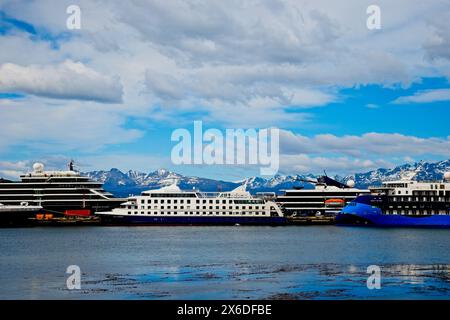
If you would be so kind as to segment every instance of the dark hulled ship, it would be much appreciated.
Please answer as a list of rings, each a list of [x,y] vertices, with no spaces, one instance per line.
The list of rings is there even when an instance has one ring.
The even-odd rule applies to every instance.
[[[397,181],[386,181],[380,186],[370,188],[371,194],[358,197],[346,206],[337,217],[337,223],[340,225],[364,225],[386,227],[441,227],[450,228],[450,172],[446,172],[442,181],[418,181],[412,180],[417,172],[411,172]]]
[[[7,205],[19,205],[25,203],[31,206],[42,206],[43,211],[54,214],[59,214],[90,215],[96,212],[103,211],[108,211],[119,206],[126,199],[116,198],[110,193],[104,190],[101,182],[91,180],[89,177],[82,176],[78,171],[74,170],[73,162],[69,163],[68,170],[64,171],[44,171],[44,164],[38,163],[33,164],[33,171],[20,176],[21,181],[0,180],[0,203]]]
[[[276,200],[281,207],[286,216],[292,216],[330,215],[336,215],[346,204],[362,194],[368,194],[370,190],[359,189],[354,187],[355,184],[353,180],[349,180],[346,184],[337,181],[325,175],[326,176],[320,176],[315,180],[299,180],[303,182],[314,185],[314,189],[306,189],[302,187],[297,187],[293,189],[285,190],[283,195],[278,196]]]

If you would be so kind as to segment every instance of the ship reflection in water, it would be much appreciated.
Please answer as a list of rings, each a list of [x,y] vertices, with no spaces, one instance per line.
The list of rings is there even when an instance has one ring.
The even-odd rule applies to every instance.
[[[39,298],[80,299],[366,299],[450,299],[450,252],[448,248],[449,230],[338,228],[331,226],[288,227],[239,227],[101,227],[33,228],[24,232],[20,229],[0,229],[0,247],[3,257],[0,261],[0,298],[34,299]],[[66,267],[77,264],[82,270],[81,289],[71,291],[66,288]],[[378,265],[381,269],[381,290],[369,290],[366,286],[368,265]]]

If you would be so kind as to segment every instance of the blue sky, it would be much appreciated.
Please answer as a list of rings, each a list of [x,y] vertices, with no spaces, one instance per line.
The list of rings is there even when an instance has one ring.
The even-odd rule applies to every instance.
[[[447,78],[434,78],[421,78],[420,83],[415,83],[407,88],[384,88],[379,85],[371,85],[358,88],[343,89],[340,93],[347,97],[344,103],[329,104],[327,108],[321,108],[313,111],[318,122],[326,126],[326,131],[337,135],[346,134],[353,134],[358,135],[368,132],[401,133],[407,135],[416,135],[422,137],[445,137],[449,135],[448,120],[450,114],[449,101],[435,101],[423,103],[416,103],[396,104],[392,102],[403,96],[410,96],[422,90],[428,90],[450,88]],[[317,134],[321,133],[322,128],[311,128],[310,132]]]
[[[192,130],[194,121],[202,120],[205,129],[261,128],[276,127],[280,129],[280,173],[318,173],[325,169],[328,173],[349,174],[421,160],[437,161],[450,158],[450,137],[448,122],[450,115],[450,26],[444,22],[450,18],[450,5],[445,1],[380,1],[382,29],[369,31],[365,24],[368,1],[346,1],[344,6],[328,1],[265,1],[260,3],[243,1],[197,3],[189,1],[138,1],[127,3],[76,1],[81,9],[81,30],[68,30],[66,9],[73,1],[0,1],[0,176],[12,177],[30,169],[32,161],[42,161],[52,168],[63,168],[67,159],[74,158],[82,170],[118,168],[150,171],[164,167],[181,173],[233,180],[259,174],[255,166],[175,166],[169,157],[174,144],[170,139],[173,130],[180,128]]]

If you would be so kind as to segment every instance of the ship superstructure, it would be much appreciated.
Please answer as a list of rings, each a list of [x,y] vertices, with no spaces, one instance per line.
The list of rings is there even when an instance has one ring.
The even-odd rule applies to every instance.
[[[32,206],[41,206],[44,211],[52,213],[61,214],[71,211],[82,211],[87,214],[99,211],[106,211],[119,206],[125,200],[116,198],[110,193],[105,191],[101,182],[91,180],[89,177],[82,176],[78,171],[74,170],[73,161],[68,166],[68,170],[64,171],[48,171],[44,170],[44,165],[40,163],[34,163],[32,172],[20,176],[21,181],[12,181],[4,180],[0,181],[0,203],[7,205],[19,205],[24,202]]]
[[[370,187],[371,194],[357,198],[342,210],[337,219],[338,224],[355,224],[389,226],[433,226],[450,227],[450,172],[446,172],[442,181],[417,181],[413,180],[413,175],[409,175],[400,180],[383,182],[381,187]]]
[[[253,197],[245,189],[245,185],[228,192],[206,193],[195,190],[184,191],[174,184],[156,190],[144,191],[141,195],[130,197],[121,207],[108,212],[101,212],[97,213],[106,224],[144,224],[148,225],[159,224],[169,224],[178,225],[182,224],[195,225],[272,225],[283,224],[287,221],[283,216],[282,212],[276,203]]]
[[[314,185],[314,189],[306,189],[301,187],[287,190],[285,190],[283,195],[278,196],[276,200],[280,205],[284,213],[289,216],[318,215],[335,215],[348,203],[360,195],[369,193],[370,190],[354,188],[355,184],[353,180],[349,180],[346,184],[337,181],[325,175],[317,178],[317,180],[300,180]]]

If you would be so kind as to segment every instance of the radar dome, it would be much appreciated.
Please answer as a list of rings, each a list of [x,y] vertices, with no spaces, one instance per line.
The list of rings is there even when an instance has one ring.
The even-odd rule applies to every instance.
[[[449,180],[450,182],[450,172],[445,172],[444,174],[444,178],[445,180]]]
[[[36,172],[43,172],[44,168],[44,165],[41,163],[34,163],[33,166],[33,170]]]
[[[351,179],[347,181],[347,186],[351,188],[353,188],[355,185],[355,181]]]

